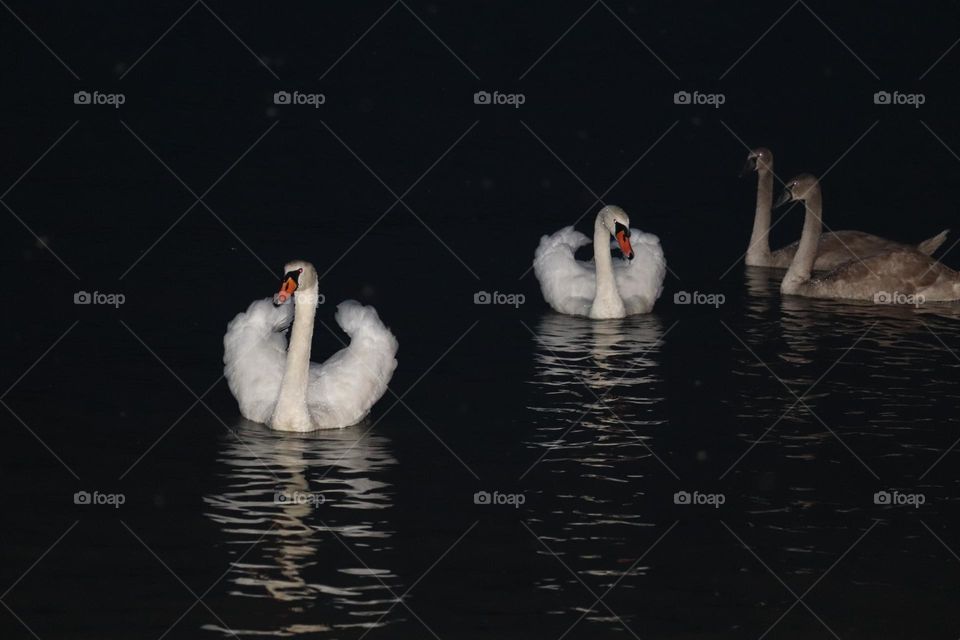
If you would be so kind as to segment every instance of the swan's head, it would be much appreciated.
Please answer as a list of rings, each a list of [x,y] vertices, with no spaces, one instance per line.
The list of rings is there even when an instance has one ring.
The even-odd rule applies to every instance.
[[[625,257],[632,261],[634,254],[630,241],[630,224],[629,217],[620,207],[609,205],[603,208],[598,215],[598,219],[609,232],[617,241],[622,252]]]
[[[777,201],[774,206],[780,206],[787,203],[795,201],[805,201],[815,194],[819,192],[819,183],[817,178],[810,174],[802,174],[792,179],[785,184],[783,193]]]
[[[772,152],[768,149],[763,147],[759,147],[751,150],[748,154],[746,162],[740,173],[741,177],[752,172],[758,172],[762,169],[768,171],[772,171],[773,165],[773,159]]]
[[[275,305],[283,304],[290,300],[298,289],[311,290],[316,288],[318,281],[317,272],[311,263],[299,259],[285,264],[284,269],[284,274],[282,278],[280,291],[275,296],[274,301]]]

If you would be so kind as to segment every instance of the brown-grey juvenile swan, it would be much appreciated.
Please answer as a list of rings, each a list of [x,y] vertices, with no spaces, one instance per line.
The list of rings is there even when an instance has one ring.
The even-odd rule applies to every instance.
[[[771,267],[784,269],[789,267],[799,246],[799,240],[775,251],[771,251],[769,241],[773,192],[773,156],[769,149],[761,147],[750,151],[741,176],[754,170],[758,177],[756,209],[752,233],[745,260],[747,266]],[[909,246],[860,231],[844,230],[825,233],[820,239],[813,269],[817,271],[828,270],[854,259],[891,251]],[[939,234],[924,241],[915,247],[921,253],[932,255],[945,241],[949,230],[944,230]]]
[[[661,292],[666,270],[666,262],[657,236],[630,228],[630,219],[620,207],[605,205],[597,215],[594,226],[594,259],[592,263],[576,260],[574,254],[578,248],[591,242],[586,236],[569,225],[553,234],[543,236],[535,252],[534,269],[545,300],[557,312],[599,319],[621,318],[628,315],[649,313]],[[615,239],[625,258],[614,260],[611,255],[610,236]]]
[[[350,343],[321,364],[310,361],[315,316],[319,300],[317,270],[307,261],[292,261],[285,266],[280,291],[275,297],[255,301],[229,323],[224,339],[224,374],[244,418],[269,425],[274,430],[300,432],[349,426],[360,422],[385,392],[396,366],[397,341],[372,307],[350,300],[339,303],[335,319],[350,339]],[[288,347],[283,334],[293,321]]]
[[[960,299],[960,274],[915,248],[905,246],[883,253],[852,260],[821,276],[811,277],[822,231],[822,195],[818,180],[810,174],[802,174],[788,182],[776,206],[792,201],[803,201],[805,206],[805,219],[799,246],[781,284],[781,293],[816,298],[864,300],[874,302],[895,302],[901,297],[913,303],[936,301],[950,301]]]

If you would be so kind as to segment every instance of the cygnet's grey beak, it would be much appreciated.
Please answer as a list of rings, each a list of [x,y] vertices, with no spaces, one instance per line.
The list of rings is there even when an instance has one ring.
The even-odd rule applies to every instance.
[[[793,194],[789,188],[785,188],[773,206],[774,208],[779,207],[792,201],[793,199]]]

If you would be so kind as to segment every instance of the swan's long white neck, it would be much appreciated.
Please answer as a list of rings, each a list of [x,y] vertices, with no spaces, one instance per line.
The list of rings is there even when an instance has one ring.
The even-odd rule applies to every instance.
[[[595,318],[614,317],[623,317],[625,309],[617,288],[613,268],[610,247],[610,232],[604,224],[600,216],[595,220],[594,240],[594,257],[596,277],[596,292],[590,315]]]
[[[755,216],[751,237],[746,256],[746,264],[754,266],[766,266],[772,257],[769,241],[769,235],[771,224],[771,213],[773,197],[773,172],[766,162],[757,162],[758,183]]]
[[[316,312],[317,285],[297,291],[294,295],[295,310],[287,354],[286,365],[277,402],[274,411],[273,428],[301,430],[311,422],[306,402],[312,339]]]
[[[822,197],[819,187],[813,187],[805,198],[805,219],[799,246],[781,285],[781,291],[788,294],[795,293],[811,278],[813,267],[817,256],[818,246],[822,230]]]

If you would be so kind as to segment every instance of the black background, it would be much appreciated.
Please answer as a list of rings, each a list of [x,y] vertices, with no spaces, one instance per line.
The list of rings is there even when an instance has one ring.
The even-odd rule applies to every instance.
[[[175,508],[196,509],[199,497],[177,498],[204,481],[223,426],[197,406],[124,485],[115,479],[189,407],[220,375],[224,324],[253,299],[272,294],[285,261],[308,258],[324,276],[321,289],[332,302],[351,297],[374,304],[401,340],[397,387],[407,389],[472,322],[494,312],[472,305],[478,289],[525,293],[529,315],[546,310],[529,267],[540,235],[577,221],[585,231],[601,200],[626,208],[634,226],[659,235],[670,267],[663,299],[682,289],[728,290],[740,275],[721,277],[745,252],[753,212],[755,178],[736,179],[749,145],[770,147],[782,180],[802,171],[823,175],[825,223],[833,229],[852,228],[915,242],[955,225],[960,179],[957,74],[960,5],[956,2],[801,2],[395,3],[30,3],[10,0],[0,12],[3,92],[0,122],[2,210],[2,275],[9,324],[4,336],[4,401],[14,413],[3,416],[11,540],[7,565],[11,584],[75,517],[35,499],[36,491],[64,501],[81,486],[117,486],[137,497],[126,517],[152,522],[152,544],[177,539],[185,559],[212,542],[212,531],[176,530]],[[490,365],[499,355],[523,348],[531,336],[516,326],[437,365],[430,376],[460,380],[443,405],[491,426],[492,443],[510,441],[510,423],[498,411],[522,405],[522,389]],[[130,611],[152,606],[135,594],[83,588],[92,577],[78,564],[60,595],[74,618],[82,618],[88,600]],[[102,528],[86,514],[83,550],[117,571],[137,571],[113,553],[125,544],[143,552],[106,514]],[[36,606],[29,621],[48,637],[65,628],[38,603],[49,586],[20,584],[17,611]],[[273,93],[279,90],[324,93],[323,107],[274,106]],[[124,293],[121,309],[72,304],[77,290]],[[77,90],[124,93],[120,109],[72,103]],[[673,104],[675,91],[724,94],[720,108]],[[221,381],[205,400],[218,416],[236,416],[236,405]],[[474,92],[524,93],[522,107],[473,104]],[[880,90],[924,94],[921,108],[873,103]],[[797,207],[774,231],[774,247],[798,237],[801,216]],[[431,425],[443,422],[429,407],[438,392],[425,386],[409,398]],[[490,441],[469,460],[494,476],[503,464]],[[674,361],[673,376],[686,381],[710,375]],[[142,552],[136,561],[158,573],[147,580],[171,580]],[[78,324],[34,369],[29,368],[76,320]],[[76,482],[32,432],[84,479]],[[335,339],[318,330],[317,349],[336,349]],[[483,399],[495,388],[505,394],[497,407]],[[445,456],[434,440],[420,434],[433,456]],[[410,520],[426,517],[417,505],[407,505]],[[698,345],[722,354],[730,345]],[[943,261],[956,268],[959,258],[948,252]],[[706,370],[726,367],[721,354]],[[694,402],[683,411],[710,413]]]

